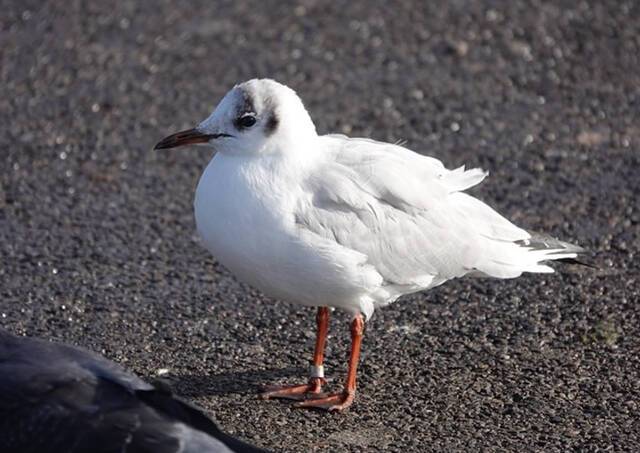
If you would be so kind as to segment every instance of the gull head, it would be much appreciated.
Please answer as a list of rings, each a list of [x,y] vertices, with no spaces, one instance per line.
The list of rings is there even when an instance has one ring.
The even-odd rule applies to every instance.
[[[196,127],[170,135],[159,142],[154,149],[163,149],[192,144],[202,144],[212,146],[216,152],[240,154],[261,154],[287,151],[317,136],[315,127],[301,100],[293,90],[275,81],[268,79],[253,79],[235,86],[227,93],[210,115]]]

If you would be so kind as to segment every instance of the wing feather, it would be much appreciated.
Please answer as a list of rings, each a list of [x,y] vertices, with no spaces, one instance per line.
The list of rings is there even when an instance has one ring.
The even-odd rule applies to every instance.
[[[296,213],[297,222],[311,233],[342,247],[362,254],[383,278],[383,285],[398,288],[398,292],[405,293],[430,287],[449,279],[473,272],[504,278],[520,275],[523,271],[546,272],[551,268],[537,264],[547,255],[532,253],[531,249],[515,243],[530,238],[529,233],[511,223],[486,204],[462,191],[480,183],[488,174],[482,170],[459,168],[449,171],[439,160],[421,155],[402,147],[366,139],[352,139],[336,135],[323,137],[329,157],[325,165],[307,179],[305,189],[308,195]]]

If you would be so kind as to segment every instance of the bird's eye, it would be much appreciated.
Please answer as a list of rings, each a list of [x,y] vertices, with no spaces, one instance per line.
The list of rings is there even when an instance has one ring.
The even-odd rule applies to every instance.
[[[237,126],[240,128],[249,128],[256,124],[256,117],[252,115],[245,115],[237,119]]]

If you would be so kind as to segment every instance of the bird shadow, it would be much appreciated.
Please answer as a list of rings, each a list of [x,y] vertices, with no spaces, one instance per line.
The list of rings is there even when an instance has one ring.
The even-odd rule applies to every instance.
[[[161,377],[149,377],[148,382],[160,382],[164,386],[168,385],[174,393],[186,397],[196,397],[214,395],[242,394],[259,392],[264,385],[272,384],[282,378],[289,377],[293,379],[298,378],[302,381],[304,380],[304,371],[294,367],[287,368],[230,372],[207,375],[197,374],[172,375]]]

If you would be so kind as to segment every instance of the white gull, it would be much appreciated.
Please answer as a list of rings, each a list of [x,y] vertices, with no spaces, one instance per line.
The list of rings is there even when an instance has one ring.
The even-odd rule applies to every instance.
[[[573,260],[582,248],[517,227],[486,204],[463,191],[480,183],[488,174],[481,169],[446,169],[441,161],[414,152],[402,146],[361,138],[351,138],[341,135],[319,135],[300,98],[289,88],[270,79],[254,79],[232,88],[209,117],[193,129],[171,135],[156,145],[156,150],[197,143],[212,146],[216,152],[200,179],[195,196],[196,225],[208,250],[236,276],[272,297],[298,304],[318,307],[318,335],[308,384],[268,389],[262,396],[303,399],[297,406],[341,410],[349,406],[354,399],[356,369],[365,320],[379,307],[387,305],[403,295],[432,288],[454,278],[467,275],[514,279],[524,272],[548,273],[554,270],[544,263],[549,260]],[[320,392],[325,380],[322,366],[330,306],[352,312],[352,344],[347,381],[342,392],[326,395]]]

